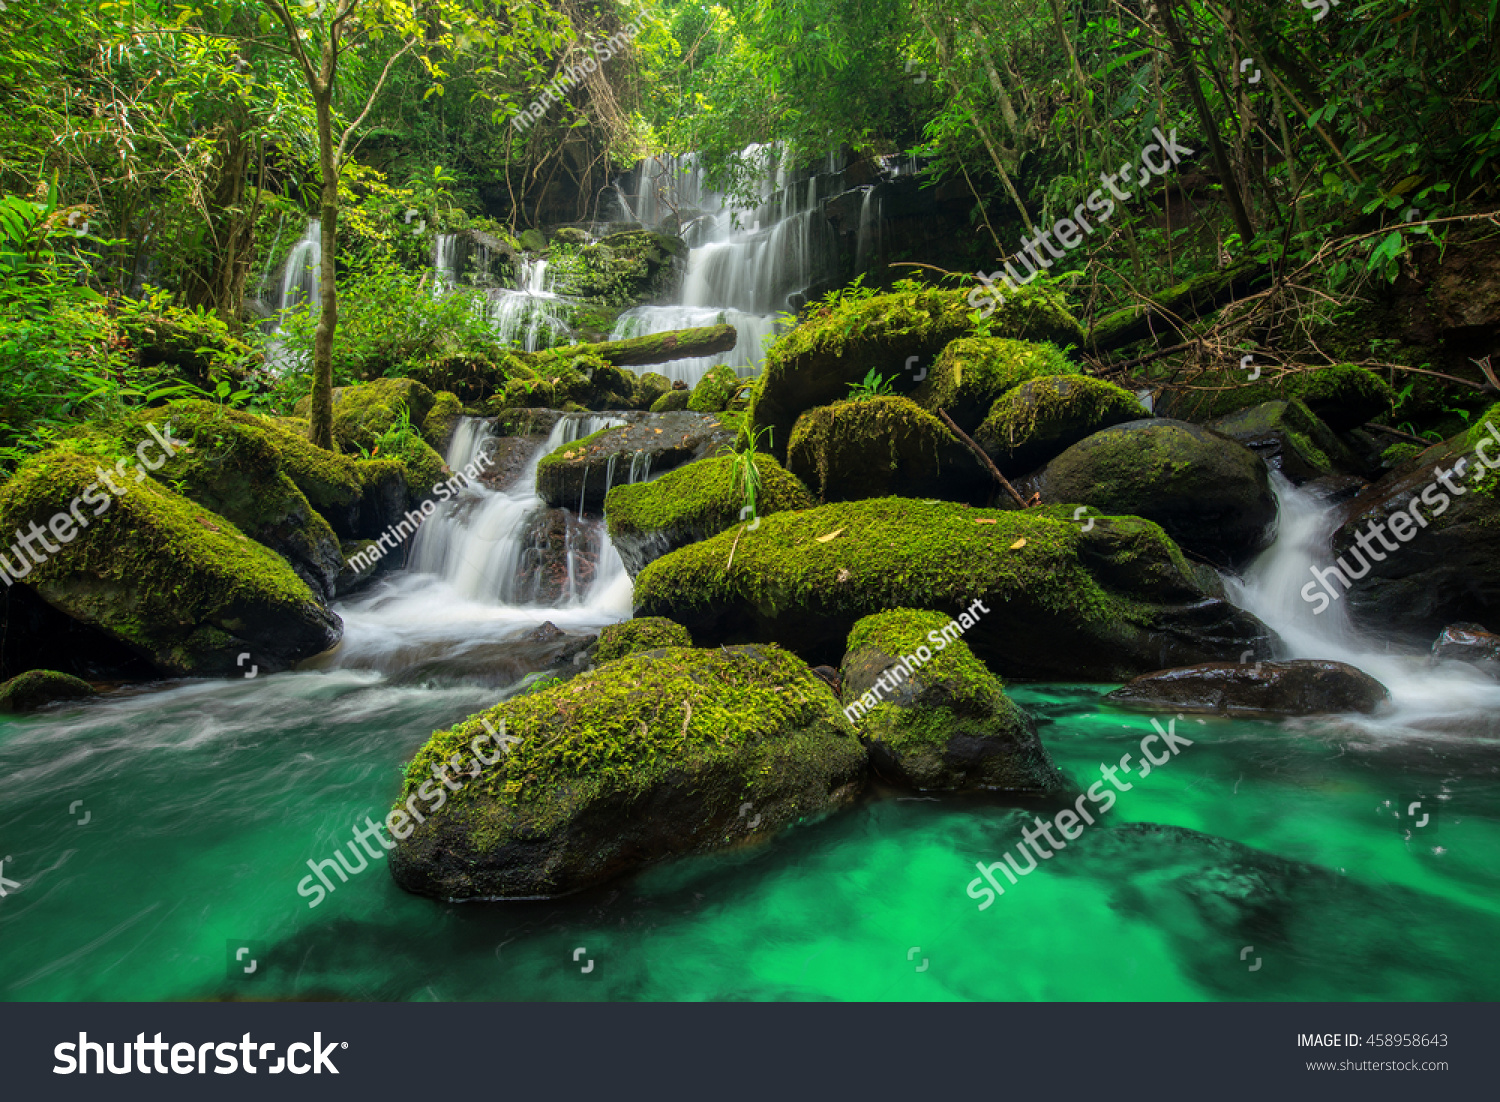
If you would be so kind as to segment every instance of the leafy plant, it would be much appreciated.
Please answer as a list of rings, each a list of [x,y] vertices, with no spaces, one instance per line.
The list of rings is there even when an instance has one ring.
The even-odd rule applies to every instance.
[[[851,392],[849,397],[849,401],[861,401],[894,394],[892,380],[888,380],[872,368],[867,373],[863,380],[857,383],[847,384]]]

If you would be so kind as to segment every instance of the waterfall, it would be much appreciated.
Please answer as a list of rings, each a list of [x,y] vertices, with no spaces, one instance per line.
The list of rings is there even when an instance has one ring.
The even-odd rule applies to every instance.
[[[872,255],[872,244],[876,255],[881,251],[881,223],[883,208],[883,200],[875,198],[876,187],[865,188],[857,231],[855,268],[856,272],[865,272]]]
[[[320,308],[318,295],[322,255],[321,248],[321,221],[311,218],[303,234],[290,250],[284,266],[277,310],[279,316],[305,305],[315,312]]]
[[[434,246],[434,296],[440,296],[458,286],[457,260],[457,234],[441,233],[436,235]]]
[[[1301,593],[1314,578],[1312,567],[1326,568],[1334,562],[1330,543],[1341,511],[1305,488],[1295,487],[1277,471],[1271,475],[1281,521],[1276,542],[1253,561],[1240,579],[1226,578],[1226,588],[1233,601],[1262,620],[1281,636],[1283,658],[1334,660],[1347,663],[1373,676],[1391,691],[1394,718],[1369,720],[1380,733],[1388,733],[1394,727],[1478,732],[1484,725],[1484,714],[1500,709],[1500,684],[1461,663],[1432,664],[1427,655],[1400,653],[1375,635],[1352,626],[1347,611],[1347,595],[1332,603],[1319,615]]]
[[[500,340],[520,345],[528,352],[555,345],[571,333],[563,317],[567,306],[566,301],[550,289],[547,273],[548,262],[544,260],[521,260],[517,288],[492,291],[488,307],[491,324]]]
[[[836,270],[837,251],[832,230],[822,213],[816,174],[801,182],[791,181],[785,165],[770,147],[752,146],[744,152],[747,160],[760,166],[759,201],[747,208],[708,187],[696,158],[655,158],[637,167],[634,189],[616,185],[624,216],[648,226],[677,229],[691,247],[678,304],[635,307],[620,315],[611,337],[615,339],[701,325],[732,323],[739,334],[736,348],[728,354],[673,362],[660,369],[667,377],[692,385],[714,364],[728,364],[744,377],[757,373],[768,339],[778,332],[777,315],[794,310],[796,297]]]

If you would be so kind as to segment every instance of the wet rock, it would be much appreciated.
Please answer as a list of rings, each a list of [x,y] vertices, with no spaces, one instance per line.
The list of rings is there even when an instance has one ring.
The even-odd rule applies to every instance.
[[[673,856],[724,848],[830,812],[852,801],[863,786],[866,755],[832,692],[799,659],[775,647],[745,646],[710,650],[666,648],[633,654],[552,687],[512,699],[431,738],[406,769],[407,786],[399,798],[424,814],[423,822],[395,820],[391,869],[397,884],[412,892],[447,899],[554,897],[590,887]],[[470,759],[472,739],[485,733],[485,724],[504,729],[509,749],[434,808],[419,792],[432,767],[456,754]]]
[[[1007,676],[1119,680],[1166,666],[1233,659],[1248,649],[1267,656],[1272,634],[1258,620],[1226,601],[1216,573],[1190,564],[1156,524],[1133,517],[1100,518],[1086,531],[1066,507],[1018,511],[984,510],[948,503],[888,497],[767,515],[755,531],[732,530],[673,552],[650,564],[635,581],[636,613],[667,616],[686,626],[701,645],[756,639],[793,647],[810,662],[831,664],[842,659],[848,633],[858,619],[895,607],[943,610],[965,608],[978,597],[989,610],[964,639],[988,668]]]
[[[1296,485],[1325,476],[1361,471],[1363,467],[1352,451],[1299,399],[1271,401],[1236,412],[1211,423],[1208,427],[1243,444],[1262,457],[1271,469],[1280,471]]]
[[[939,420],[905,397],[884,396],[856,401],[846,401],[808,411],[797,420],[787,451],[787,468],[825,502],[893,496],[938,497],[983,504],[995,487],[992,479],[969,450]]]
[[[1164,419],[1143,419],[1105,429],[1076,444],[1018,487],[1024,497],[1039,491],[1043,502],[1089,507],[1090,511],[1140,516],[1158,523],[1182,548],[1218,564],[1237,564],[1271,544],[1277,512],[1266,463],[1244,446],[1200,426]]]
[[[735,435],[712,415],[684,412],[661,414],[637,414],[628,424],[605,429],[557,449],[541,460],[537,474],[537,493],[550,505],[598,512],[610,486],[638,481],[697,459],[730,451]]]
[[[1483,626],[1475,623],[1460,623],[1445,627],[1433,645],[1432,656],[1434,661],[1458,661],[1474,665],[1492,677],[1500,680],[1500,635],[1488,632]]]
[[[476,642],[463,645],[439,656],[424,659],[402,666],[390,675],[390,684],[417,685],[432,688],[457,685],[478,685],[498,689],[512,688],[534,673],[568,677],[584,669],[584,655],[598,638],[592,633],[567,633],[548,622],[508,640]]]
[[[93,687],[81,679],[51,670],[31,670],[0,684],[0,713],[33,711],[51,703],[84,698],[94,694]]]
[[[1005,695],[1000,681],[974,656],[962,638],[947,639],[928,662],[921,662],[917,648],[936,646],[931,641],[956,621],[946,614],[899,609],[860,619],[850,634],[842,672],[842,699],[869,751],[873,769],[891,782],[921,791],[991,789],[1038,794],[1063,790],[1065,782],[1038,739],[1033,722]]]
[[[1390,698],[1387,690],[1375,679],[1346,663],[1318,660],[1294,660],[1250,664],[1212,663],[1158,671],[1140,676],[1105,697],[1113,703],[1172,711],[1301,716],[1352,712],[1371,713]]]
[[[965,337],[953,341],[944,348],[912,396],[914,401],[935,416],[942,410],[965,432],[973,434],[997,400],[1023,384],[1035,379],[1076,374],[1079,369],[1053,344],[1028,340]]]

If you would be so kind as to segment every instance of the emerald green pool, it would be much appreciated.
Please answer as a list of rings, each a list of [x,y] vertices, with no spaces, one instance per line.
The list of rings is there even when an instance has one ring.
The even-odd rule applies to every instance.
[[[932,800],[885,794],[751,850],[678,860],[596,892],[560,902],[446,905],[402,893],[380,859],[312,909],[295,886],[364,820],[383,816],[398,788],[398,769],[429,733],[494,701],[493,689],[393,687],[375,672],[338,670],[124,693],[30,717],[0,719],[0,874],[23,885],[0,900],[0,987],[6,1000],[316,999],[437,1000],[897,1000],[1496,999],[1500,988],[1500,761],[1493,741],[1470,737],[1393,738],[1345,721],[1177,721],[1194,744],[1123,795],[1101,822],[982,911],[965,890],[979,861],[994,862],[1018,840],[1023,810],[992,799]],[[1037,716],[1045,744],[1073,782],[1085,787],[1151,730],[1148,718],[1101,704],[1101,686],[1015,686],[1013,696]],[[1439,811],[1435,828],[1404,836],[1395,809],[1420,798]],[[229,966],[240,943],[256,971]]]

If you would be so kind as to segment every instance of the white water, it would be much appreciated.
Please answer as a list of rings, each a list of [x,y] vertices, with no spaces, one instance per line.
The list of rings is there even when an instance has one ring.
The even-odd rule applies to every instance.
[[[519,344],[527,351],[535,351],[544,346],[549,347],[568,335],[568,327],[562,319],[566,303],[563,298],[551,290],[545,260],[520,260],[521,270],[517,288],[492,291],[489,303],[489,317],[497,336],[502,342]]]
[[[1374,718],[1354,721],[1382,735],[1416,731],[1478,734],[1489,730],[1486,714],[1500,710],[1500,684],[1461,662],[1432,663],[1428,655],[1401,651],[1350,625],[1345,598],[1332,603],[1319,615],[1300,593],[1312,579],[1311,568],[1332,565],[1331,537],[1338,512],[1313,494],[1295,487],[1277,472],[1272,477],[1280,512],[1278,540],[1252,563],[1241,579],[1226,579],[1228,591],[1234,602],[1259,618],[1282,637],[1284,658],[1336,660],[1357,667],[1381,682],[1391,692],[1391,708]]]
[[[435,236],[433,265],[434,273],[434,296],[440,296],[456,288],[458,283],[457,264],[457,235],[450,233],[440,233]]]
[[[536,493],[536,470],[541,458],[554,449],[622,421],[604,416],[572,415],[560,419],[509,491],[494,491],[476,483],[438,506],[412,537],[408,569],[376,582],[373,589],[337,606],[346,627],[335,661],[338,665],[399,669],[421,659],[462,655],[465,649],[512,639],[546,620],[574,632],[588,630],[630,617],[632,588],[628,574],[599,522],[569,522],[565,580],[560,597],[552,602],[536,599],[536,564],[527,562],[533,523],[545,516],[548,507]],[[459,422],[445,459],[456,472],[483,454],[492,440],[485,422],[465,417]],[[594,576],[585,576],[579,554],[586,537],[599,542]]]
[[[728,354],[673,362],[660,369],[670,378],[694,385],[712,365],[726,363],[742,376],[755,375],[763,359],[767,339],[778,331],[777,315],[792,311],[792,299],[836,268],[836,250],[831,228],[821,212],[817,176],[788,184],[786,171],[770,147],[750,147],[746,155],[763,167],[758,204],[744,208],[708,187],[696,158],[657,158],[638,167],[634,192],[620,194],[624,217],[654,228],[675,221],[690,248],[679,304],[636,307],[620,315],[612,335],[614,339],[700,325],[732,323],[739,334],[736,348]]]

